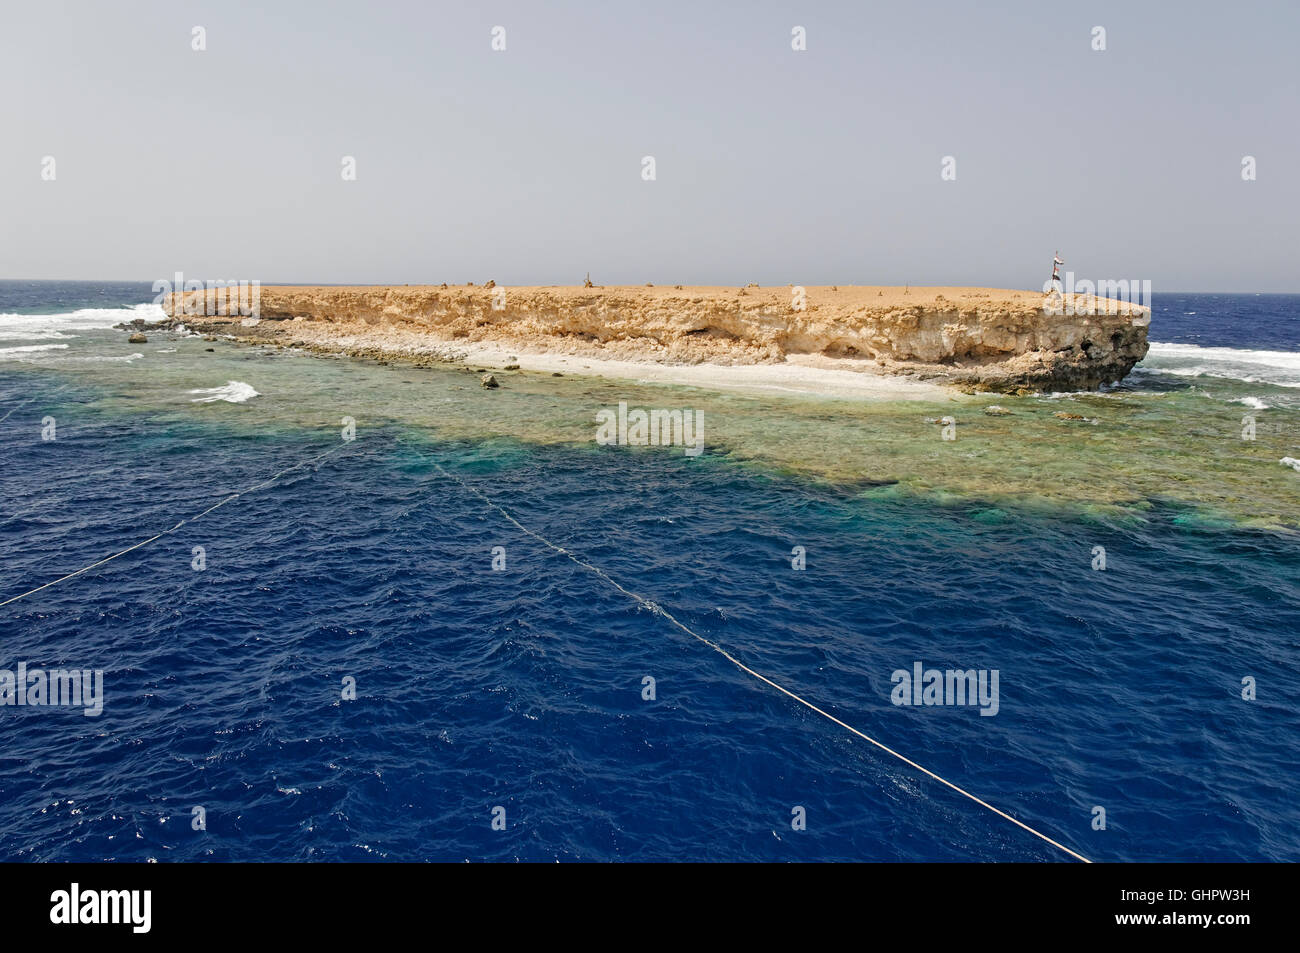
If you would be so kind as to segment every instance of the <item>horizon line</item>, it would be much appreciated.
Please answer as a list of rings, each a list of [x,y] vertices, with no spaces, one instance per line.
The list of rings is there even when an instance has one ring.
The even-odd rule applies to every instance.
[[[310,282],[264,281],[257,279],[245,279],[258,281],[264,287],[437,287],[444,283],[406,282]],[[60,278],[0,277],[0,282],[66,282],[132,284],[152,284],[157,281],[169,279],[77,278]],[[1208,294],[1243,295],[1300,295],[1300,291],[1205,290],[1170,289],[1162,291],[1152,290],[1151,294]],[[994,286],[901,284],[889,285],[855,285],[846,283],[843,287],[912,287],[916,288],[939,287],[990,287]],[[617,287],[647,287],[645,283],[628,284],[594,285],[598,288]],[[513,287],[580,287],[580,285],[530,285],[519,283]],[[448,288],[481,287],[485,284],[447,283]],[[731,283],[719,285],[692,285],[688,287],[732,287]],[[1041,289],[1027,288],[1010,288],[1004,290],[1015,290],[1033,292]],[[758,287],[787,287],[783,284],[772,284]],[[512,284],[497,282],[498,287],[510,287]],[[652,287],[673,287],[666,284],[662,285],[656,284]]]

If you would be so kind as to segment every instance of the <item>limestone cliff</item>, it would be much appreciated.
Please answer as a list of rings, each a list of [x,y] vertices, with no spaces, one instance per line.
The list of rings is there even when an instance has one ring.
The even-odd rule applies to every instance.
[[[535,287],[447,286],[275,287],[261,288],[259,322],[218,315],[224,304],[221,291],[191,292],[168,300],[167,311],[192,326],[236,335],[318,345],[341,339],[370,350],[419,353],[422,343],[492,342],[524,350],[562,352],[626,360],[722,364],[779,362],[791,355],[823,355],[882,372],[910,374],[978,390],[1079,390],[1120,380],[1146,354],[1149,308],[1079,295],[1050,301],[1038,292],[972,288],[790,287]]]

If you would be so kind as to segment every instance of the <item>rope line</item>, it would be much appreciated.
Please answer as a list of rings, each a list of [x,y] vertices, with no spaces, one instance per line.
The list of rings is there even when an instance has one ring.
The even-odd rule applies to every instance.
[[[186,524],[194,522],[216,509],[245,495],[268,485],[284,474],[321,460],[346,447],[347,443],[343,443],[310,459],[280,470],[268,479],[246,489],[232,494],[193,516],[180,521],[172,527],[96,562],[23,593],[10,598],[0,603],[0,607],[6,606],[57,584],[73,578],[123,556],[179,529]]]
[[[659,605],[627,589],[603,570],[525,526],[510,513],[475,487],[456,476],[430,458],[430,462],[441,474],[457,483],[524,533],[603,579],[620,592],[672,623],[675,627],[715,651],[742,671],[913,768],[1078,860],[1091,864],[1087,858],[873,738],[740,661],[719,645],[691,629]],[[6,606],[124,556],[197,520],[232,501],[267,486],[285,474],[323,459],[348,446],[344,443],[309,459],[280,470],[264,481],[224,498],[211,506],[163,531],[96,562],[1,602],[0,607]]]
[[[65,384],[46,394],[31,397],[11,409],[0,418],[0,422],[4,421],[15,412],[39,399],[48,399],[68,388],[71,385]]]
[[[627,589],[601,569],[585,561],[574,553],[552,542],[526,527],[507,511],[476,488],[448,471],[430,457],[430,462],[444,475],[452,479],[493,509],[524,533],[597,575],[621,592],[655,613],[661,615],[679,629],[715,651],[745,673],[768,685],[802,705],[868,742],[890,755],[1076,859],[1085,863],[1093,863],[1084,856],[923,766],[852,726],[740,661],[719,645],[692,630],[659,605]]]

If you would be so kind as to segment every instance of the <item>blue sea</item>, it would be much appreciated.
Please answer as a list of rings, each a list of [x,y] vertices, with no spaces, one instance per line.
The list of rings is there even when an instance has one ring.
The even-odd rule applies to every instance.
[[[148,284],[5,282],[0,282],[0,596],[1,669],[103,671],[102,714],[71,707],[0,705],[0,858],[12,861],[815,861],[1069,861],[1071,857],[753,677],[717,650],[1092,861],[1300,861],[1300,558],[1300,473],[1278,461],[1300,455],[1300,295],[1155,295],[1149,360],[1108,393],[1001,399],[1015,416],[990,418],[961,403],[970,430],[947,447],[924,418],[952,408],[713,394],[657,385],[518,375],[493,393],[454,368],[409,368],[148,331],[148,343],[130,344],[116,322],[158,316]],[[706,453],[596,445],[592,413],[619,400],[707,406]],[[893,704],[893,672],[923,668],[998,671],[999,706]],[[1074,409],[1096,426],[1054,417]],[[1247,415],[1259,436],[1241,439]]]

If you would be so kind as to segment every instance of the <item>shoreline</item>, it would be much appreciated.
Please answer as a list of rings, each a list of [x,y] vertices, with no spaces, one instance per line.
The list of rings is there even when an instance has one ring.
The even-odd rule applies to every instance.
[[[364,336],[288,344],[258,336],[225,333],[218,335],[236,343],[257,346],[268,345],[323,355],[341,355],[355,359],[420,367],[439,366],[481,373],[520,371],[557,376],[589,377],[640,384],[661,384],[702,388],[714,391],[734,391],[827,398],[938,402],[965,396],[958,389],[944,384],[876,373],[863,362],[846,359],[789,359],[781,363],[743,364],[686,364],[600,357],[557,351],[534,351],[485,342],[444,348],[430,345],[403,347],[390,341],[369,341]]]
[[[960,393],[950,386],[898,376],[883,375],[863,366],[866,362],[844,359],[802,360],[788,357],[784,363],[746,364],[670,364],[569,355],[547,352],[514,352],[496,345],[478,345],[468,348],[463,363],[499,370],[516,363],[520,370],[591,376],[642,383],[659,383],[722,390],[756,391],[766,393],[789,393],[804,396],[865,399],[939,401],[954,399]]]

